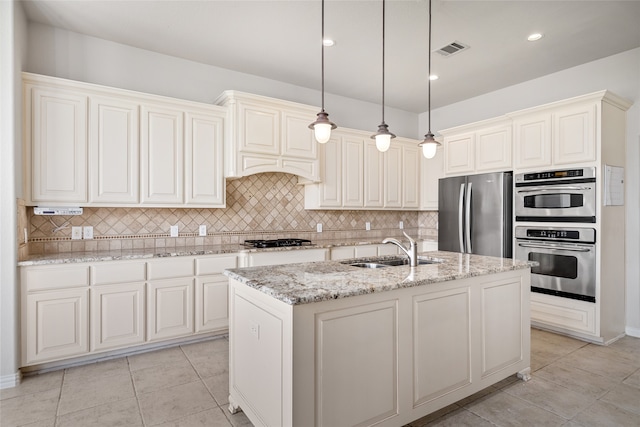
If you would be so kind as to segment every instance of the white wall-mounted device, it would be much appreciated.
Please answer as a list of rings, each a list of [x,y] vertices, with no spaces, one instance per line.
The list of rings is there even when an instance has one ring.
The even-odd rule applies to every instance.
[[[59,215],[64,216],[83,215],[83,208],[79,207],[41,207],[37,206],[39,207],[34,207],[34,215]]]

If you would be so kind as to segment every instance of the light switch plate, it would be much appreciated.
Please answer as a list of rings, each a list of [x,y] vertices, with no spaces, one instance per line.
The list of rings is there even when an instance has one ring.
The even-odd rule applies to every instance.
[[[317,232],[320,233],[324,230],[323,229],[322,223],[317,223]]]
[[[199,236],[206,236],[207,234],[207,226],[205,225],[200,225],[199,228]]]
[[[403,221],[399,221],[399,229],[404,229],[404,225]]]
[[[172,226],[170,226],[170,237],[178,237],[178,226],[176,225]]]
[[[93,239],[93,227],[91,226],[87,226],[83,227],[83,239]]]
[[[365,226],[367,231],[370,231],[371,229],[371,224],[370,222],[366,222]]]
[[[73,226],[72,229],[72,233],[71,237],[73,241],[74,240],[82,239],[82,227],[78,226]]]

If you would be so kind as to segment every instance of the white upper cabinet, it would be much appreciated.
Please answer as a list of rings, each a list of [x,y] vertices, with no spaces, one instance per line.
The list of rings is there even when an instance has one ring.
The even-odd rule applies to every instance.
[[[321,145],[320,152],[321,184],[305,185],[305,208],[311,208],[311,202],[314,201],[320,206],[332,208],[342,207],[342,139],[334,134],[327,143]]]
[[[403,163],[401,176],[402,182],[402,204],[404,208],[419,208],[420,202],[420,158],[423,157],[421,148],[417,147],[417,143],[410,142],[402,145],[402,149]]]
[[[364,177],[364,142],[363,138],[347,136],[342,138],[343,154],[343,206],[348,207],[362,207],[364,204],[364,185],[363,181]]]
[[[383,153],[384,163],[384,207],[389,208],[398,208],[402,207],[402,176],[403,171],[402,166],[402,147],[393,141],[389,149]]]
[[[384,155],[377,149],[375,140],[369,138],[364,140],[364,206],[367,208],[380,208],[384,206]]]
[[[546,167],[551,165],[551,114],[532,114],[534,115],[518,118],[514,120],[514,168],[518,169],[540,167]]]
[[[33,204],[51,203],[62,204],[85,204],[87,200],[87,96],[55,85],[38,87],[26,81],[24,86],[25,154],[25,198]]]
[[[439,179],[444,177],[443,147],[437,147],[435,156],[431,159],[426,159],[424,156],[420,155],[420,192],[420,210],[438,210],[438,191]]]
[[[118,202],[137,203],[139,198],[139,104],[125,99],[92,96],[90,100],[89,117],[89,148],[90,168],[92,172],[90,176],[90,193],[89,202],[104,203]]]
[[[444,167],[446,175],[461,175],[497,171],[512,169],[512,128],[510,120],[501,118],[445,130],[439,132],[444,136]]]
[[[595,102],[591,102],[584,105],[574,106],[558,109],[553,115],[553,132],[554,164],[566,164],[595,161],[596,157],[596,125],[595,118],[597,110],[597,106]]]
[[[224,130],[227,110],[222,107],[186,101],[27,73],[23,73],[25,115],[24,155],[25,167],[25,200],[27,205],[40,205],[182,207],[225,207],[223,158]]]
[[[225,139],[225,177],[240,177],[263,172],[283,172],[297,175],[309,181],[316,182],[320,181],[320,176],[317,146],[312,130],[307,127],[316,117],[316,109],[310,106],[234,91],[226,91],[216,100],[217,104],[225,106],[228,110],[228,122]]]

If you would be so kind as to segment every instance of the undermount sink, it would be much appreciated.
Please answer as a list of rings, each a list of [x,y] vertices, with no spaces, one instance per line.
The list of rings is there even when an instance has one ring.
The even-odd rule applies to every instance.
[[[390,266],[400,266],[409,265],[410,263],[409,258],[400,257],[396,258],[392,258],[367,262],[344,263],[354,267],[365,268],[382,268]],[[439,260],[418,257],[418,265],[436,264],[443,262]]]

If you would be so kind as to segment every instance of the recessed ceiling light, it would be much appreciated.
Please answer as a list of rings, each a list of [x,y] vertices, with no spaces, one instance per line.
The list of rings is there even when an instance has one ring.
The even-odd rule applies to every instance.
[[[534,33],[530,35],[529,35],[527,39],[529,41],[535,41],[540,40],[543,36],[542,34],[538,33]]]
[[[335,44],[334,40],[330,39],[323,39],[323,45],[327,47],[330,47],[335,45]]]
[[[429,76],[429,80],[436,80],[440,77],[437,75],[433,74]]]

